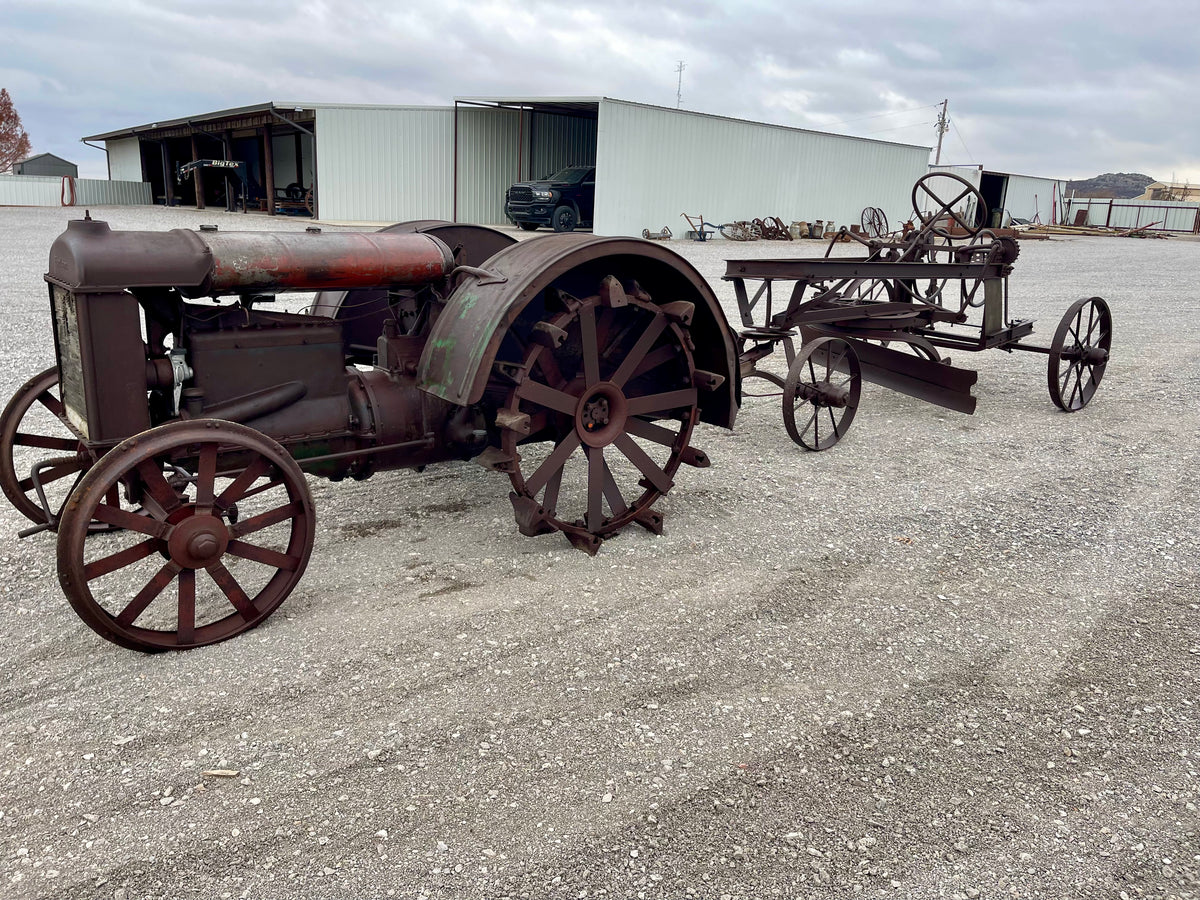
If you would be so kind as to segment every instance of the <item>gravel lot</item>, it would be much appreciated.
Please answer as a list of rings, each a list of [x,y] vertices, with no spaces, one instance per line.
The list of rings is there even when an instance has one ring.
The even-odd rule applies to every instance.
[[[80,622],[59,593],[53,537],[16,538],[25,520],[0,508],[4,680],[0,687],[0,896],[26,898],[493,898],[1036,897],[1200,897],[1200,653],[1197,504],[1200,242],[1086,238],[1024,243],[1010,287],[1016,313],[1040,320],[1036,341],[1048,344],[1061,313],[1078,297],[1103,294],[1114,309],[1114,355],[1096,399],[1083,413],[1062,415],[1047,398],[1044,356],[991,352],[957,360],[979,368],[978,413],[964,417],[868,385],[851,434],[828,454],[804,453],[786,437],[776,399],[748,399],[733,433],[701,427],[694,441],[714,459],[710,470],[684,469],[664,502],[665,535],[628,530],[590,559],[557,535],[528,540],[514,527],[506,478],[465,462],[339,484],[311,481],[319,514],[316,550],[303,583],[263,628],[215,647],[151,658],[108,644]],[[1,394],[54,361],[44,274],[49,245],[75,211],[0,208]],[[116,227],[304,228],[306,221],[142,207],[95,210]],[[711,280],[732,313],[733,293],[718,281],[725,256],[817,255],[818,244],[672,243]]]

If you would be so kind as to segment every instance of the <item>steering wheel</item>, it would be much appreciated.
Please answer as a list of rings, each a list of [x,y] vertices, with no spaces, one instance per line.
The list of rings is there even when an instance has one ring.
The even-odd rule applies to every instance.
[[[954,208],[965,198],[971,198],[976,204],[976,221],[987,222],[987,207],[981,193],[967,180],[957,175],[943,172],[930,172],[918,179],[914,185],[912,193],[912,202],[914,211],[923,223],[922,231],[928,231],[942,238],[954,238],[947,227],[940,227],[936,224],[943,214],[948,215],[951,221],[966,231],[968,236],[975,236],[983,226],[970,223]],[[952,199],[947,201],[929,186],[929,182],[934,179],[949,179],[962,185],[964,189]],[[922,200],[928,200],[938,208],[928,216],[923,210]]]

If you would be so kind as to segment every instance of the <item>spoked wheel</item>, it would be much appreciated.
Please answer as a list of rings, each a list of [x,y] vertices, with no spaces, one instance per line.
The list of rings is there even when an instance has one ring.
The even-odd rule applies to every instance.
[[[860,222],[863,232],[868,238],[879,239],[889,233],[889,225],[886,215],[882,209],[874,207],[865,207],[861,213]]]
[[[47,524],[47,512],[39,500],[37,487],[40,483],[51,517],[56,515],[90,461],[76,430],[69,422],[60,395],[58,369],[50,368],[29,380],[15,394],[0,415],[0,487],[13,506],[31,522]]]
[[[791,366],[784,388],[783,409],[784,424],[793,441],[809,450],[818,451],[832,447],[847,433],[856,412],[861,392],[861,367],[856,353],[846,341],[835,337],[823,337],[806,344]]]
[[[1107,304],[1100,296],[1078,300],[1065,313],[1056,330],[1048,360],[1048,386],[1051,399],[1061,409],[1067,412],[1080,410],[1090,402],[1104,374],[1108,361],[1111,342],[1111,314]]]
[[[100,635],[122,646],[147,652],[186,649],[225,640],[260,624],[281,604],[301,578],[312,548],[315,524],[311,495],[300,467],[277,442],[243,425],[218,420],[192,420],[166,424],[122,442],[88,471],[64,508],[58,535],[58,574],[66,596],[80,617]],[[131,513],[109,500],[120,487],[146,514]],[[88,534],[92,519],[118,526],[122,531],[104,535]]]
[[[501,449],[515,462],[509,474],[514,490],[511,496],[520,529],[527,536],[560,529],[579,548],[595,554],[603,540],[634,521],[660,534],[663,516],[650,508],[658,498],[669,491],[680,462],[704,466],[708,461],[688,444],[697,418],[696,371],[685,330],[695,308],[691,303],[674,303],[662,308],[633,296],[621,297],[622,305],[610,305],[597,295],[580,300],[560,294],[564,310],[537,325],[521,366],[518,385],[510,392],[502,415],[508,422],[521,421],[521,429],[505,429]]]

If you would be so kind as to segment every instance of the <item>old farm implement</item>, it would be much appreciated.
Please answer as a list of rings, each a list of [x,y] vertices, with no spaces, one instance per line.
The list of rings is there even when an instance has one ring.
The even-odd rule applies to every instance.
[[[636,239],[564,235],[518,242],[494,229],[440,222],[407,223],[376,233],[220,233],[215,229],[125,233],[88,218],[72,222],[51,248],[48,281],[58,364],[23,385],[0,416],[0,487],[36,531],[56,531],[58,579],[70,603],[87,624],[110,641],[145,652],[191,648],[229,638],[263,622],[293,590],[305,570],[314,541],[314,509],[306,475],[363,479],[381,471],[472,458],[507,478],[518,528],[526,536],[557,531],[588,553],[629,524],[661,532],[662,517],[653,504],[672,487],[680,465],[709,465],[690,439],[700,421],[730,428],[737,412],[736,342],[711,288],[690,265],[662,245]],[[268,310],[278,292],[319,291],[311,315]]]
[[[917,225],[900,237],[889,236],[882,211],[871,208],[863,213],[863,235],[842,229],[834,240],[849,238],[863,245],[865,256],[803,259],[728,260],[725,278],[733,284],[741,318],[742,378],[764,378],[783,390],[784,423],[792,440],[811,450],[829,449],[847,433],[857,409],[863,379],[956,411],[973,413],[976,402],[970,392],[978,373],[952,365],[941,351],[1021,350],[1048,355],[1048,389],[1054,404],[1071,413],[1088,404],[1103,377],[1111,343],[1111,314],[1105,301],[1097,296],[1076,301],[1063,316],[1048,348],[1023,342],[1033,331],[1033,321],[1010,316],[1007,280],[1019,251],[1016,241],[976,226],[987,218],[983,198],[969,183],[955,175],[932,173],[919,179],[911,192]],[[785,379],[758,365],[782,346],[789,369]]]

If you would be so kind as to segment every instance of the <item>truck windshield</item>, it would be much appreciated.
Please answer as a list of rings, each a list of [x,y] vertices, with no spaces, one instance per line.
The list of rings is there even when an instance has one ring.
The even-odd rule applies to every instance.
[[[574,184],[583,181],[586,175],[592,171],[590,167],[582,166],[570,166],[562,169],[544,180],[551,182],[571,183]]]

